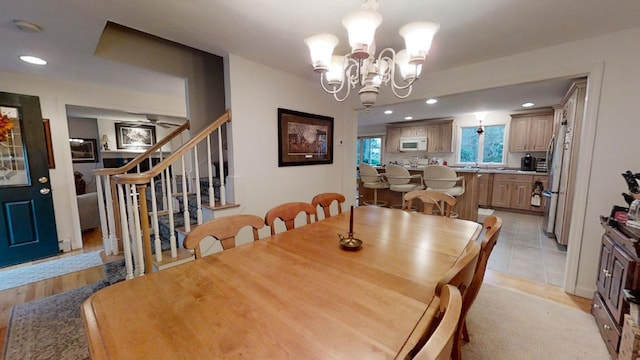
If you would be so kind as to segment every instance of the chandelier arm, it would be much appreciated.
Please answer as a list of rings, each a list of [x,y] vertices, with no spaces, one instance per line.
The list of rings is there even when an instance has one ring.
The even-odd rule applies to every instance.
[[[393,58],[379,56],[379,62],[385,60],[390,63],[389,68],[390,75],[389,77],[391,81],[392,89],[401,90],[410,89],[415,82],[418,78],[418,76],[412,77],[410,81],[403,85],[398,85],[395,80],[395,59]],[[393,49],[384,49],[393,52]],[[398,95],[394,90],[394,94]],[[401,98],[405,98],[406,96],[402,97],[398,96]],[[409,90],[410,94],[411,90]]]
[[[347,84],[345,94],[341,99],[338,95],[342,90],[345,86],[345,81],[342,81],[340,87],[336,89],[335,85],[332,90],[326,87],[324,79],[325,79],[324,73],[322,74],[321,75],[320,82],[322,87],[324,91],[330,94],[332,94],[337,101],[342,102],[346,100],[350,93],[350,88],[352,87]]]

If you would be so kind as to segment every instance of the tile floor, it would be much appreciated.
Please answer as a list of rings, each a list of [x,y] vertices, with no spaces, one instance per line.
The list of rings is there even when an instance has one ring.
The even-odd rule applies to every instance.
[[[509,274],[553,286],[563,286],[566,255],[566,249],[560,249],[554,239],[546,237],[542,230],[542,216],[529,215],[500,211],[496,211],[494,215],[501,217],[503,221],[503,227],[498,242],[489,259],[488,269]]]

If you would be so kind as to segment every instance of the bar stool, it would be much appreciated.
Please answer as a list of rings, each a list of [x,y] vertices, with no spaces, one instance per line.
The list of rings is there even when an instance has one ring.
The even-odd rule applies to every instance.
[[[374,167],[370,165],[365,163],[360,163],[359,168],[360,178],[365,188],[374,189],[374,201],[362,201],[366,205],[380,206],[384,206],[388,203],[385,201],[378,201],[377,190],[389,188],[389,184],[386,183],[383,178]]]
[[[431,165],[426,167],[423,172],[423,179],[427,190],[435,191],[445,193],[455,197],[463,195],[465,191],[465,181],[463,176],[457,176],[456,171],[447,166],[439,165]],[[457,217],[457,213],[452,212],[452,217]]]
[[[422,175],[411,175],[407,169],[401,166],[393,164],[389,164],[385,166],[385,177],[389,185],[390,190],[392,191],[401,193],[401,203],[392,205],[391,207],[402,208],[405,194],[410,191],[424,189]],[[420,179],[419,183],[411,182],[412,179]]]

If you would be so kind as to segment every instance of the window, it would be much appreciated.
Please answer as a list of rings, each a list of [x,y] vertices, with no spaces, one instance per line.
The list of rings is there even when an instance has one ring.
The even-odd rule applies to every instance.
[[[376,137],[358,137],[357,139],[356,164],[358,165],[363,162],[373,165],[378,165],[382,164],[382,136]]]
[[[505,123],[498,125],[494,125],[484,126],[484,132],[481,136],[477,132],[478,126],[468,127],[461,127],[458,138],[458,146],[459,152],[458,159],[458,163],[498,164],[504,164]]]

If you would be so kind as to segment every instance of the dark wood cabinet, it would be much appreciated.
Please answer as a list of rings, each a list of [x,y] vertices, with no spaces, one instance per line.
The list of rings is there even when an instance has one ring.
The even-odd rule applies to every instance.
[[[638,243],[640,238],[632,232],[628,231],[624,226],[612,227],[607,222],[607,218],[601,217],[601,223],[605,230],[602,238],[596,285],[597,289],[592,304],[592,311],[601,334],[607,345],[612,356],[617,355],[624,318],[624,314],[629,313],[629,304],[623,300],[622,290],[626,288],[634,290],[640,290],[640,272],[639,259],[640,247]]]

